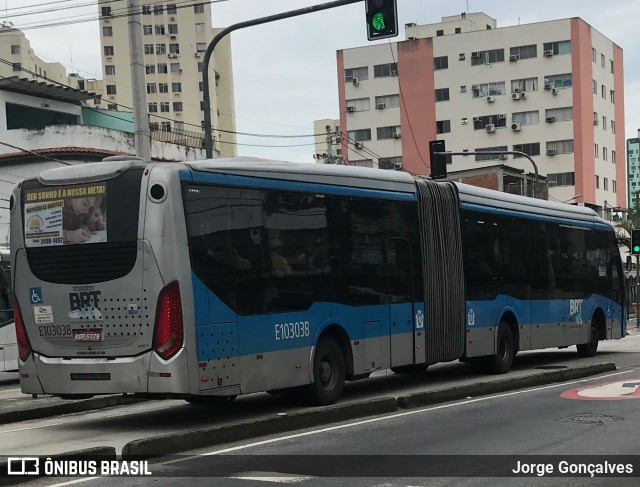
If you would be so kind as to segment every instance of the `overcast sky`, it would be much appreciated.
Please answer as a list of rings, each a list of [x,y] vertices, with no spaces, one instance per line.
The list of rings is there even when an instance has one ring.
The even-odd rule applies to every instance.
[[[286,135],[312,134],[314,120],[324,118],[338,118],[338,99],[336,65],[336,50],[367,45],[363,2],[352,5],[237,31],[231,34],[234,74],[236,129],[241,132]],[[626,138],[636,137],[640,122],[640,40],[637,24],[640,17],[640,0],[618,0],[606,2],[591,0],[468,0],[468,12],[481,11],[497,19],[498,27],[579,16],[624,49]],[[47,2],[43,0],[0,0],[0,6],[6,9],[0,14],[24,30],[36,53],[47,60],[54,60],[72,67],[86,77],[102,77],[98,22],[42,29],[27,29],[27,23],[42,22],[84,14],[96,14],[98,7],[94,6],[24,17],[13,17],[10,9]],[[228,0],[212,4],[213,26],[226,26],[243,21],[325,2],[321,0]],[[438,22],[444,16],[455,15],[467,10],[467,0],[397,0],[401,34],[395,40],[404,40],[404,23],[426,24]],[[279,148],[238,146],[238,154],[312,163],[313,138],[287,139],[269,139],[241,136],[237,138],[240,144],[281,145],[308,144],[300,147]],[[59,5],[87,4],[89,0],[58,0]],[[124,0],[112,3],[113,7],[127,4]]]

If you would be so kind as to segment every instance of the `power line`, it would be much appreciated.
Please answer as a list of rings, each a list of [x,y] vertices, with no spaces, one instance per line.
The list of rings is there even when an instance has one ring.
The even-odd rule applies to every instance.
[[[28,153],[34,156],[43,158],[51,161],[56,162],[67,165],[72,165],[71,163],[64,161],[59,160],[45,155],[43,154],[39,154],[30,150],[26,149],[16,146],[3,142],[0,141],[0,144],[6,146]]]

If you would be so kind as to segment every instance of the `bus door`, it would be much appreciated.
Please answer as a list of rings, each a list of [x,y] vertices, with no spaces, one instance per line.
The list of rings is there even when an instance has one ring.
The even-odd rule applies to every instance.
[[[412,261],[412,249],[409,241],[403,238],[390,238],[387,242],[387,260],[389,307],[391,367],[414,364],[414,312],[415,308],[413,283],[414,279]]]

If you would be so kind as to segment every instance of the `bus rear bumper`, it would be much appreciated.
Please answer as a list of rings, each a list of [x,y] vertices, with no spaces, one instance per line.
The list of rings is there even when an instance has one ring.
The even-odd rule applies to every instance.
[[[26,362],[20,362],[20,379],[22,392],[29,394],[72,395],[88,395],[135,393],[154,394],[189,394],[187,351],[183,349],[168,362],[163,361],[153,351],[134,357],[125,357],[112,359],[100,358],[80,358],[68,359],[45,357],[34,352]]]

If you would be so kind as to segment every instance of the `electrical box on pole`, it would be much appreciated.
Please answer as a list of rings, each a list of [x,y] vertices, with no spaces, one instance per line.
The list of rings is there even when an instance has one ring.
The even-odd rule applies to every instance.
[[[447,176],[447,170],[446,166],[448,157],[445,153],[445,140],[435,140],[429,142],[430,165],[431,169],[431,175],[432,179],[445,179]]]
[[[366,10],[367,32],[368,40],[376,40],[398,36],[398,25],[396,0],[365,0]]]

